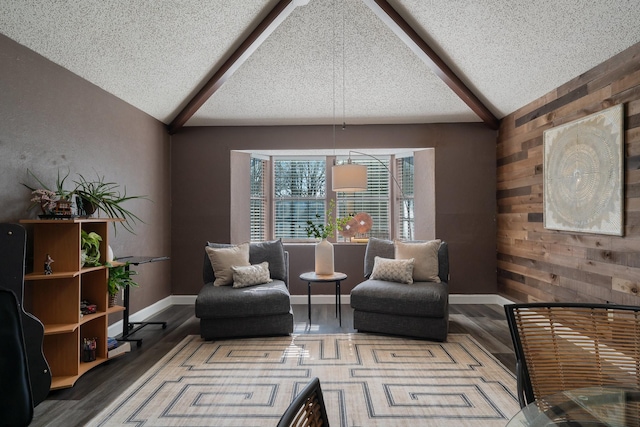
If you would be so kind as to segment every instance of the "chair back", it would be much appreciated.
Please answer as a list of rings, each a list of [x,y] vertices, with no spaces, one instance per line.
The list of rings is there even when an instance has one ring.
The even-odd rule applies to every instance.
[[[554,303],[505,304],[505,311],[515,351],[518,382],[518,398],[522,407],[542,397],[572,389],[597,386],[617,386],[640,388],[640,307],[604,304]]]
[[[308,427],[328,427],[329,425],[324,401],[319,379],[317,377],[312,379],[298,395],[294,399],[281,418],[277,426],[280,427],[288,427],[292,426],[301,427],[303,426]]]
[[[16,295],[10,290],[0,287],[0,343],[0,391],[0,426],[24,426],[29,425],[33,417],[33,401],[27,356],[22,330],[21,316]]]

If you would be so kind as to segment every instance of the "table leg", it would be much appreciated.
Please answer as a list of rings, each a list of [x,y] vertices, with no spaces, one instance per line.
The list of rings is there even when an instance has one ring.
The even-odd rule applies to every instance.
[[[308,282],[308,316],[309,324],[311,324],[311,282]]]
[[[341,296],[340,281],[337,281],[337,305],[339,316],[339,326],[341,326]]]
[[[339,281],[336,281],[335,284],[335,311],[336,309],[335,317],[338,318],[338,308],[339,292],[339,288],[340,284]]]

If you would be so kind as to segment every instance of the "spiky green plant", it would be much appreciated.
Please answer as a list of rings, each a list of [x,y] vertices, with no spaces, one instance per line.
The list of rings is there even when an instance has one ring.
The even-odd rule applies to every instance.
[[[127,195],[126,186],[120,193],[120,185],[114,182],[106,182],[103,176],[96,175],[96,180],[88,180],[83,175],[78,174],[79,179],[73,182],[76,184],[75,192],[80,198],[86,212],[88,205],[92,205],[96,208],[101,210],[108,216],[112,218],[124,218],[123,226],[126,230],[134,234],[133,227],[137,221],[144,222],[136,215],[121,205],[125,202],[134,199],[149,199],[145,196],[133,196]]]

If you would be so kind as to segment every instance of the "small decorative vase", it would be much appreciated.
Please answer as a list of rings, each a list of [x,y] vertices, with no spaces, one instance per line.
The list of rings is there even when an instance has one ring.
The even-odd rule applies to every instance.
[[[108,306],[109,307],[113,307],[117,305],[119,293],[117,293],[113,295],[109,295]]]
[[[334,248],[332,244],[325,238],[316,244],[315,251],[315,273],[318,275],[330,275],[334,273]]]
[[[114,254],[112,249],[110,245],[108,245],[107,250],[106,258],[106,262],[110,263],[113,262],[114,258]]]
[[[94,214],[97,209],[97,206],[90,201],[84,198],[81,198],[81,209],[86,217],[90,217]]]

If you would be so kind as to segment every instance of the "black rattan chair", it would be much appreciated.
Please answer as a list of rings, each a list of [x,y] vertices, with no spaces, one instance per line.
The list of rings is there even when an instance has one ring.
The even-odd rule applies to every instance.
[[[277,424],[278,427],[287,427],[294,426],[299,427],[303,426],[308,427],[328,427],[329,424],[319,379],[317,377],[312,379],[298,395],[294,399]]]

